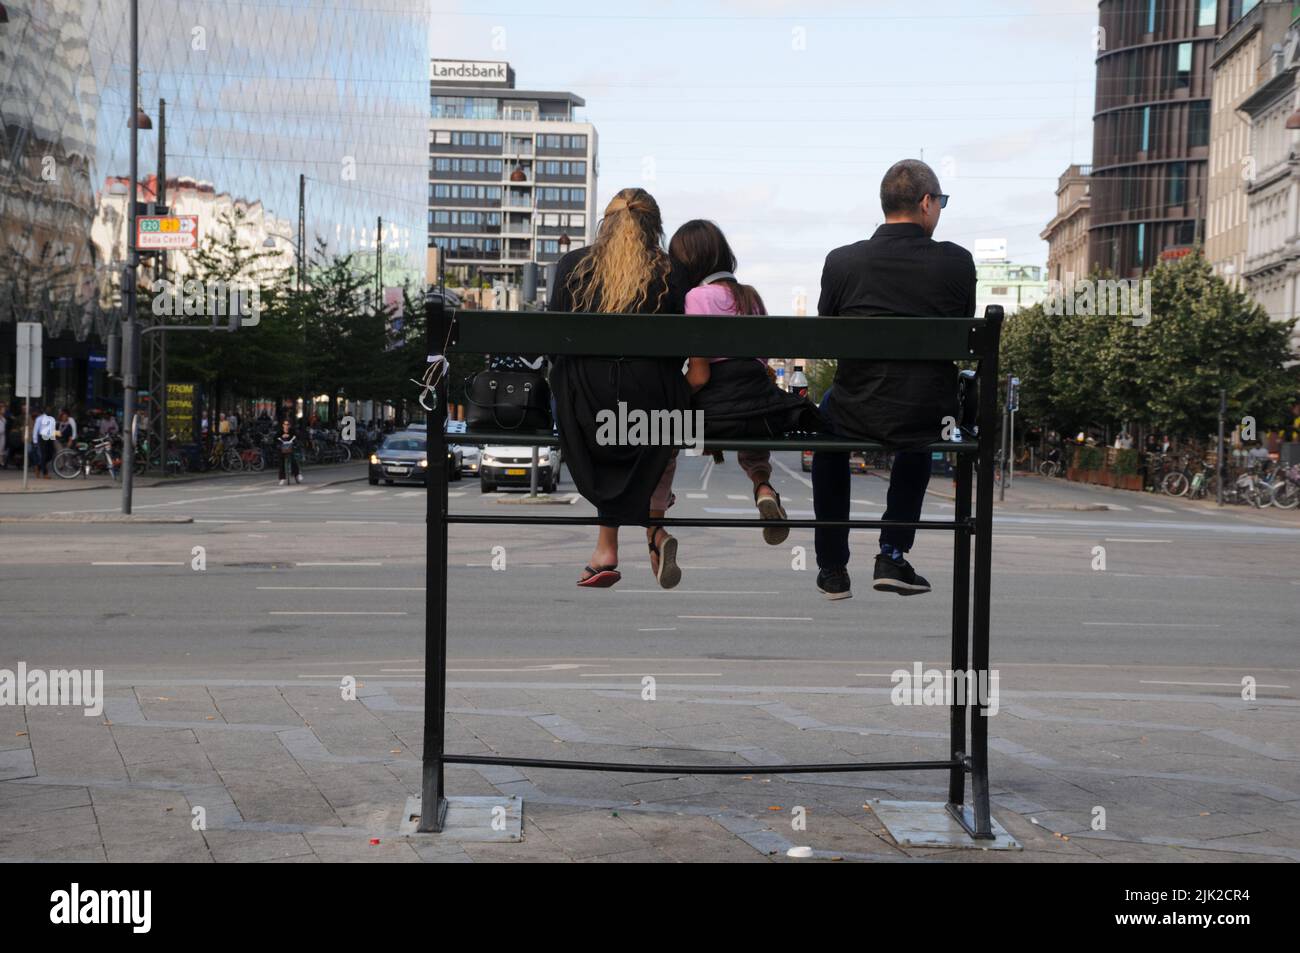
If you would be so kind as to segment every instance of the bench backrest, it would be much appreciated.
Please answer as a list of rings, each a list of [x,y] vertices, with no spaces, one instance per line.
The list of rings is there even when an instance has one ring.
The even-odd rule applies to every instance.
[[[762,357],[796,355],[800,357],[893,360],[971,360],[985,355],[984,332],[991,331],[995,347],[1003,309],[991,305],[982,318],[922,317],[862,317],[642,315],[476,310],[457,310],[450,350],[471,353],[610,355],[629,357]]]

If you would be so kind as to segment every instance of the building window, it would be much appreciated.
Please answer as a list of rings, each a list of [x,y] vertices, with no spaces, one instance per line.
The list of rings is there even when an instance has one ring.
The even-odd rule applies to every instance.
[[[1192,45],[1189,41],[1177,45],[1176,74],[1176,88],[1187,88],[1190,84],[1192,64]]]
[[[1186,163],[1181,161],[1170,164],[1169,169],[1166,202],[1167,206],[1181,206],[1185,204],[1187,195],[1187,172]]]
[[[1133,264],[1138,267],[1143,267],[1145,263],[1145,223],[1139,223],[1137,227],[1136,236],[1136,240],[1134,248],[1134,260]]]
[[[1140,145],[1140,151],[1146,152],[1150,146],[1150,129],[1151,107],[1147,106],[1143,107],[1142,118],[1142,127]]]
[[[1147,20],[1146,33],[1154,33],[1156,30],[1156,19],[1158,0],[1148,0],[1147,7]]]
[[[1189,147],[1208,146],[1210,123],[1210,106],[1208,102],[1193,102],[1190,107],[1188,141]]]
[[[1211,26],[1215,25],[1217,18],[1217,0],[1200,0],[1197,26]]]

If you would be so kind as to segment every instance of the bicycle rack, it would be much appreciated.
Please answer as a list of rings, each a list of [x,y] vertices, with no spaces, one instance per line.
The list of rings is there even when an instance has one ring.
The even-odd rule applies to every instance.
[[[425,302],[429,358],[444,352],[652,356],[703,354],[728,358],[796,352],[804,356],[907,361],[978,361],[978,441],[962,432],[960,442],[935,441],[928,449],[957,455],[955,519],[916,521],[791,519],[782,523],[794,529],[836,525],[865,530],[894,525],[954,533],[953,589],[951,653],[953,672],[988,673],[994,446],[997,429],[997,364],[1003,308],[991,304],[980,318],[617,315],[489,311],[447,312],[437,296]],[[988,723],[968,693],[960,693],[950,708],[950,754],[948,759],[866,763],[701,765],[599,762],[450,753],[445,750],[448,536],[449,525],[598,525],[597,517],[456,515],[449,512],[445,428],[430,426],[428,436],[425,688],[421,807],[416,831],[441,832],[446,819],[445,764],[494,765],[658,774],[785,774],[915,770],[947,771],[949,780],[946,810],[974,840],[995,839],[989,804]],[[835,450],[884,449],[880,444],[820,437],[815,439],[707,441],[705,449]],[[662,518],[648,520],[649,526],[757,529],[774,522],[747,519]],[[559,444],[552,434],[469,432],[455,435],[458,443]],[[445,414],[448,384],[444,373],[437,386],[437,408]],[[972,468],[978,475],[974,513],[971,507]],[[972,805],[965,802],[965,775],[971,778]],[[971,537],[974,541],[973,589],[971,570]]]

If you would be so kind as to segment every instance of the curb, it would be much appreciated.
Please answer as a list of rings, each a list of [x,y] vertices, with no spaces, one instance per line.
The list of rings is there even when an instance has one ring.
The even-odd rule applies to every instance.
[[[0,524],[7,523],[66,523],[70,524],[101,523],[170,524],[188,524],[193,522],[193,518],[185,516],[141,516],[121,514],[89,514],[67,513],[52,513],[28,516],[0,516]]]

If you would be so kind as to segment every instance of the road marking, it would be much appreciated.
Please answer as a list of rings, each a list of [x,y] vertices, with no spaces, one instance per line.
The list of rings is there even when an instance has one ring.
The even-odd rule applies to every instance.
[[[452,498],[462,497],[466,495],[467,491],[459,490],[457,491],[449,491],[447,495]]]
[[[139,561],[135,562],[127,561],[97,561],[90,564],[93,566],[136,566],[147,567],[170,566],[183,566],[186,562],[163,562]]]
[[[748,499],[745,495],[739,494],[726,494],[726,498],[730,500],[734,500],[745,501]]]
[[[341,488],[327,488],[329,489],[324,489],[309,491],[309,495],[321,495],[336,494],[344,492],[346,491]]]
[[[385,491],[377,489],[367,489],[369,490],[353,491],[351,495],[367,496],[377,495]]]
[[[1172,541],[1168,539],[1153,539],[1131,538],[1105,538],[1106,542],[1150,543],[1171,543]]]
[[[789,475],[809,488],[813,486],[810,478],[804,476],[802,472],[795,471],[781,460],[774,458],[772,461]]]
[[[686,493],[685,496],[689,499],[708,499],[710,494],[706,493]]]
[[[1218,683],[1183,681],[1170,681],[1140,680],[1138,684],[1146,684],[1184,686],[1224,687],[1239,688],[1243,687],[1240,682],[1230,683]],[[1289,685],[1256,684],[1255,688],[1290,689]]]
[[[1139,508],[1153,512],[1160,513],[1176,513],[1176,510],[1152,505],[1143,505],[1139,504]]]
[[[621,589],[616,591],[631,594],[662,594],[667,595],[670,591],[673,595],[690,594],[731,595],[780,595],[779,591],[728,590],[685,590],[675,589],[671,590],[657,589],[653,590]]]
[[[351,586],[257,586],[257,590],[278,591],[298,591],[302,590],[319,591],[424,591],[424,587],[381,587]]]
[[[217,524],[236,523],[243,523],[247,521],[240,519],[196,519],[191,520],[195,523],[213,523]]]
[[[409,498],[414,497],[427,496],[426,491],[414,490],[409,491],[402,491],[397,494],[397,498]],[[459,491],[463,496],[463,491]]]
[[[673,631],[677,631],[677,627],[657,627],[655,628],[639,628],[637,632],[650,632]]]
[[[707,490],[708,481],[713,471],[715,464],[714,458],[710,456],[706,459],[704,468],[703,469],[700,489],[703,491]]]
[[[396,521],[378,521],[356,520],[327,520],[326,524],[370,525],[401,525]]]
[[[607,678],[620,677],[626,677],[641,678],[650,673],[656,678],[679,677],[721,677],[721,673],[670,673],[648,672],[640,672],[636,673],[580,673],[579,677]]]
[[[996,533],[991,535],[993,539],[1037,539],[1038,537],[1031,535],[1005,534],[998,534]]]
[[[298,615],[321,616],[370,616],[374,615],[385,616],[404,616],[409,613],[394,611],[302,611],[280,610],[269,610],[267,614],[276,615]]]
[[[1113,503],[1105,503],[1104,505],[1108,510],[1125,511],[1131,511],[1131,507]]]
[[[753,616],[707,615],[678,615],[677,618],[687,620],[717,620],[740,621],[813,621],[811,617],[777,617]]]
[[[348,567],[365,566],[376,567],[384,565],[379,561],[316,561],[314,562],[298,562],[294,565],[301,567]]]
[[[1220,624],[1163,623],[1122,622],[1083,622],[1082,624],[1088,626],[1112,626],[1135,627],[1162,627],[1185,628],[1223,628]]]

